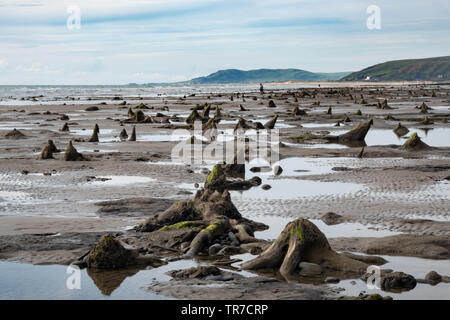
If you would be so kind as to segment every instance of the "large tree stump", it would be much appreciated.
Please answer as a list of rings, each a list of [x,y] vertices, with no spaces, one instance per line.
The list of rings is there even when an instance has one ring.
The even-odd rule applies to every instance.
[[[321,265],[325,269],[329,269],[337,271],[353,272],[363,274],[368,266],[364,263],[339,254],[332,250],[325,236],[314,224],[307,220],[300,218],[288,224],[272,245],[257,258],[242,265],[243,269],[254,270],[270,270],[274,271],[279,270],[280,274],[287,280],[291,280],[297,276],[296,271],[298,271],[300,262],[307,262]]]
[[[349,142],[363,142],[370,128],[373,124],[373,120],[371,119],[368,121],[360,123],[355,127],[348,132],[344,134],[337,136],[326,136],[325,139],[332,142],[344,142],[342,143]]]
[[[189,251],[183,257],[194,257],[210,244],[211,244],[214,239],[223,234],[230,228],[230,224],[229,219],[225,218],[218,218],[212,222],[209,226],[199,232],[195,238],[191,242]]]
[[[102,237],[94,248],[90,251],[86,257],[86,263],[88,268],[103,269],[120,269],[138,265],[150,265],[154,267],[158,267],[166,263],[157,258],[152,256],[141,256],[137,250],[125,248],[123,244],[113,236],[111,234],[107,234]]]

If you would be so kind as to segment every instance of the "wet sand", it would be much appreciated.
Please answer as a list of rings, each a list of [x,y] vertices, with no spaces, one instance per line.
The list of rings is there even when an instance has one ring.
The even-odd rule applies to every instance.
[[[443,87],[388,84],[352,88],[353,101],[336,93],[345,86],[340,84],[334,88],[308,89],[315,97],[307,96],[294,100],[291,89],[268,91],[263,97],[258,93],[246,93],[244,99],[221,93],[198,94],[181,99],[175,96],[137,99],[133,97],[94,97],[82,104],[58,101],[51,104],[35,102],[25,105],[0,106],[0,220],[0,259],[42,264],[66,264],[79,253],[93,245],[95,237],[107,231],[124,232],[154,214],[164,211],[164,205],[153,207],[144,203],[128,210],[113,210],[107,214],[100,212],[98,202],[133,198],[148,199],[165,199],[168,203],[189,198],[195,191],[194,183],[204,183],[211,164],[199,165],[171,164],[170,153],[178,141],[172,141],[171,133],[183,124],[194,106],[207,102],[219,107],[228,120],[218,125],[220,129],[231,130],[239,117],[263,123],[277,113],[279,117],[276,127],[280,129],[280,163],[284,170],[280,177],[249,172],[250,165],[246,166],[246,177],[259,176],[273,188],[266,191],[259,188],[243,192],[232,192],[232,200],[243,216],[259,221],[257,217],[270,216],[293,220],[300,217],[319,219],[325,212],[340,214],[345,222],[369,226],[375,230],[420,235],[450,237],[450,140],[448,135],[450,128],[450,89]],[[299,141],[291,138],[311,134],[340,134],[371,118],[375,121],[371,130],[379,132],[365,148],[362,160],[356,157],[361,148],[330,144],[308,139]],[[128,107],[136,107],[140,102],[151,108],[142,110],[147,115],[155,116],[157,111],[170,117],[178,114],[180,122],[145,124],[137,124],[137,142],[120,141],[119,134],[124,127],[131,134],[132,124],[120,124],[127,116]],[[384,134],[391,131],[399,122],[411,130],[415,129],[426,142],[426,130],[437,131],[437,137],[429,142],[432,149],[416,152],[408,152],[397,148],[407,139],[399,138],[396,144],[384,143]],[[84,246],[48,249],[45,241],[36,241],[36,246],[30,248],[5,244],[22,244],[31,234],[83,234]],[[62,156],[69,139],[90,161],[64,162]],[[38,160],[39,152],[50,138],[61,151],[51,160]],[[100,126],[99,143],[81,142],[90,138],[95,122]],[[22,139],[6,139],[5,134],[16,127],[26,136]],[[377,109],[379,98],[386,98],[392,110]],[[432,109],[425,115],[415,108],[424,102]],[[290,113],[296,106],[306,111],[306,115],[294,116]],[[309,162],[294,162],[283,164],[288,158],[308,158]],[[424,115],[433,120],[433,124],[421,125]],[[70,132],[58,131],[66,121],[69,125]],[[273,100],[277,108],[267,108],[268,100]],[[91,106],[98,106],[98,111],[84,111]],[[361,93],[368,104],[360,104]],[[353,122],[343,123],[346,114]],[[388,114],[398,120],[384,120]],[[333,127],[337,121],[343,122],[341,127]],[[333,114],[325,114],[331,105]],[[240,111],[240,104],[249,111]],[[70,120],[60,120],[66,114]],[[360,109],[363,115],[354,115]],[[128,105],[119,105],[126,100]]]

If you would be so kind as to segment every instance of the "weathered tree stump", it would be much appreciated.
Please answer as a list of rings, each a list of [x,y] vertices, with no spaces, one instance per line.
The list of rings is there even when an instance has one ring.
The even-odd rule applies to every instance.
[[[412,151],[420,151],[432,148],[421,140],[417,133],[413,133],[409,138],[404,144],[404,145],[400,147],[401,150]]]
[[[194,108],[194,109],[191,113],[186,120],[186,123],[189,124],[194,124],[196,120],[197,121],[202,121],[203,123],[203,117],[198,114],[197,109]]]
[[[90,142],[99,142],[98,134],[99,132],[99,128],[97,124],[94,127],[92,134],[89,140],[87,141]]]
[[[394,128],[394,132],[397,136],[401,137],[405,135],[409,132],[409,129],[405,127],[400,123],[398,123],[398,125]]]
[[[278,118],[278,115],[274,115],[272,119],[268,121],[264,124],[264,128],[268,130],[274,129],[276,123]]]
[[[42,150],[41,153],[39,157],[39,159],[44,160],[49,159],[53,159],[53,153],[56,153],[61,151],[57,149],[52,140],[48,140],[46,144]]]
[[[80,161],[87,160],[84,156],[75,149],[72,144],[72,141],[69,141],[64,156],[64,161]]]
[[[20,131],[15,128],[14,129],[8,132],[5,136],[6,139],[15,139],[15,140],[27,138],[25,137],[27,136]]]
[[[119,139],[122,141],[124,141],[128,139],[128,134],[125,128],[123,128],[119,135]]]
[[[367,264],[339,254],[332,250],[325,236],[314,224],[307,220],[300,218],[288,224],[272,245],[258,257],[250,261],[243,264],[242,268],[249,270],[270,270],[274,271],[279,270],[280,274],[287,280],[291,280],[297,276],[300,262],[306,262],[318,264],[323,268],[338,271],[353,272],[363,274],[367,268]]]
[[[129,140],[130,141],[136,141],[136,126],[133,126],[132,132],[130,137]]]
[[[373,120],[368,120],[370,121],[359,123],[358,125],[348,132],[344,134],[337,136],[327,136],[323,138],[331,142],[345,143],[346,142],[363,142],[370,128],[373,124]]]
[[[69,132],[70,130],[69,131],[69,126],[67,122],[65,123],[64,124],[60,130],[62,132]]]

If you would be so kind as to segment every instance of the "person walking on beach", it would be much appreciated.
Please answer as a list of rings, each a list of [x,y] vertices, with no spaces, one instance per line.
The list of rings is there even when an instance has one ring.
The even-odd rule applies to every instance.
[[[264,88],[262,83],[260,83],[260,93],[263,94],[264,94]]]

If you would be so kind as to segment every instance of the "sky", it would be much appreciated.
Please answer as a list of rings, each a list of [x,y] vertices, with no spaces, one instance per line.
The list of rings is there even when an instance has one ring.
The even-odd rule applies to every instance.
[[[316,72],[358,71],[371,65],[391,60],[450,55],[450,0],[257,0],[0,0],[0,85],[47,84],[51,85],[104,84],[116,84],[183,81],[225,69],[296,68]],[[366,10],[373,4],[380,9],[380,29],[367,28],[367,20],[373,13]],[[70,11],[71,5],[78,9]],[[79,20],[76,13],[79,8]]]

